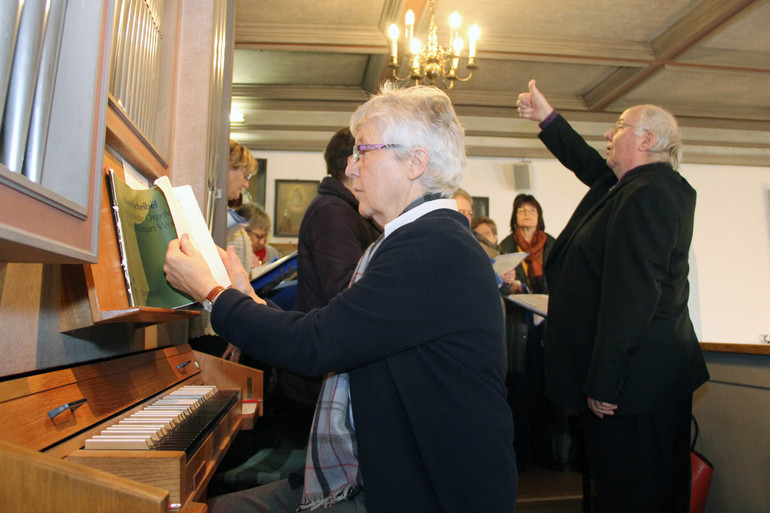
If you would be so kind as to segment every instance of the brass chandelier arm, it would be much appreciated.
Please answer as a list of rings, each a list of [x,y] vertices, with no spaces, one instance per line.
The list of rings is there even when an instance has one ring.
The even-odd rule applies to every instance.
[[[467,82],[473,77],[473,71],[479,67],[474,64],[468,64],[465,68],[469,71],[468,75],[464,78],[460,77],[456,75],[456,70],[452,69],[447,73],[445,78],[443,81],[448,89],[452,89],[455,81],[463,82]]]
[[[411,65],[407,66],[408,72],[409,74],[402,77],[398,75],[398,71],[399,65],[397,58],[392,56],[389,65],[392,71],[392,78],[399,81],[414,80],[418,83],[423,77],[423,75],[419,74],[419,68],[415,74],[415,71]]]

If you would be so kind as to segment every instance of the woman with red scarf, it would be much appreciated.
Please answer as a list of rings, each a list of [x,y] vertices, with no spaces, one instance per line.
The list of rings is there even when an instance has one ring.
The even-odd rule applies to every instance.
[[[506,301],[506,335],[508,355],[508,369],[507,373],[508,399],[513,412],[515,431],[514,446],[520,471],[532,465],[552,469],[562,469],[562,464],[554,445],[553,407],[544,395],[543,335],[545,326],[544,320],[510,301]],[[555,238],[546,233],[541,206],[532,195],[520,194],[514,200],[511,221],[511,234],[500,243],[501,253],[527,252],[528,256],[515,270],[502,277],[505,283],[502,289],[504,294],[534,293],[547,294],[548,290],[543,271],[543,265]]]
[[[504,276],[504,280],[511,285],[510,293],[547,293],[547,287],[544,280],[543,271],[543,266],[547,253],[554,239],[551,235],[545,233],[541,206],[534,196],[520,193],[514,200],[511,221],[511,234],[504,239],[500,245],[502,253],[526,252],[529,254],[525,260],[515,271],[515,276]]]

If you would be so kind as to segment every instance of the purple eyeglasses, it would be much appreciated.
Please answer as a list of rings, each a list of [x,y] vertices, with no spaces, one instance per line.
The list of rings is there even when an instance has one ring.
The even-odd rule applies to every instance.
[[[353,150],[352,156],[354,164],[361,159],[361,155],[366,152],[371,151],[382,149],[387,149],[394,148],[402,146],[398,144],[366,144],[364,145],[354,145]]]

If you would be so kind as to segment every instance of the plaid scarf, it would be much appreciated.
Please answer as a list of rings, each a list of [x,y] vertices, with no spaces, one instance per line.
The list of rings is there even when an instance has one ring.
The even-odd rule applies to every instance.
[[[357,444],[350,405],[348,373],[332,374],[326,376],[323,382],[312,425],[305,466],[304,488],[302,502],[296,511],[314,510],[322,506],[326,509],[336,503],[354,497],[362,489],[362,479],[358,462]],[[351,279],[351,284],[358,280],[363,274],[373,254],[383,240],[381,235],[363,254]]]
[[[296,511],[313,510],[322,507],[326,510],[334,504],[353,497],[359,493],[363,486],[358,460],[357,444],[350,403],[348,373],[333,374],[326,376],[323,382],[311,430],[306,459],[302,502]],[[362,277],[373,255],[386,236],[384,232],[375,242],[370,245],[361,257],[350,281],[350,286]],[[400,215],[422,204],[442,197],[441,193],[428,193],[421,196],[408,205]]]

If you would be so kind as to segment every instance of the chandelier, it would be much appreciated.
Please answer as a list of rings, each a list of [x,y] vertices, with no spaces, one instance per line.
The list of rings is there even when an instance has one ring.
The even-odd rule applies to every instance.
[[[398,75],[398,47],[399,29],[394,23],[390,27],[388,33],[391,44],[391,56],[389,65],[392,70],[392,77],[397,80],[415,80],[415,85],[421,83],[433,85],[444,85],[447,89],[452,89],[456,80],[467,81],[472,77],[473,70],[479,68],[475,63],[476,43],[480,36],[480,28],[476,25],[471,26],[468,33],[469,43],[468,63],[465,67],[469,72],[465,78],[457,77],[457,71],[461,54],[464,44],[463,40],[459,35],[459,29],[461,22],[461,16],[455,11],[450,17],[450,46],[445,49],[438,45],[437,29],[434,20],[434,0],[429,0],[430,14],[430,22],[426,45],[422,46],[421,42],[414,37],[414,26],[415,16],[411,9],[407,11],[405,18],[405,30],[404,37],[408,50],[406,55],[408,66],[408,74],[402,77]]]

